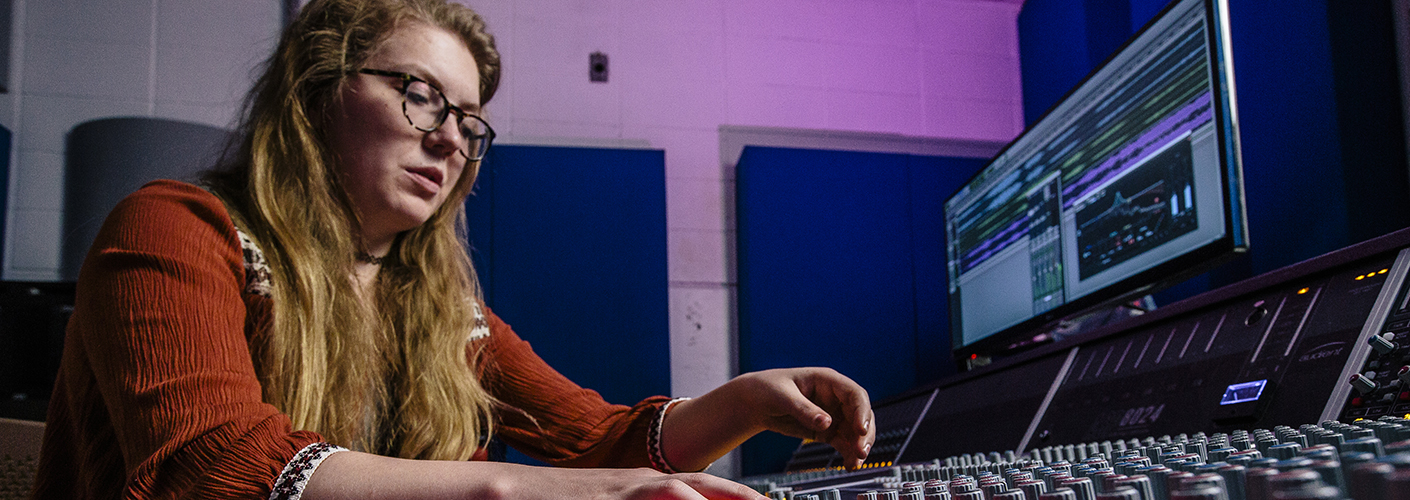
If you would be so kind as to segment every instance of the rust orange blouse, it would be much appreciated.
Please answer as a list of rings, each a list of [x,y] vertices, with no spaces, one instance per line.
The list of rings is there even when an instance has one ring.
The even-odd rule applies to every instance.
[[[67,329],[63,360],[51,402],[36,486],[36,498],[269,498],[274,481],[299,451],[324,441],[317,433],[293,429],[289,418],[262,400],[248,344],[254,329],[269,320],[269,298],[246,291],[246,266],[236,228],[221,201],[199,187],[173,181],[154,181],[128,197],[115,208],[98,235],[80,273],[75,309]],[[509,410],[498,415],[498,436],[523,453],[556,465],[590,467],[650,467],[648,433],[668,399],[654,396],[631,407],[606,403],[596,392],[579,387],[545,364],[502,320],[488,313],[490,334],[472,343],[485,357],[480,381],[495,397],[537,420]]]

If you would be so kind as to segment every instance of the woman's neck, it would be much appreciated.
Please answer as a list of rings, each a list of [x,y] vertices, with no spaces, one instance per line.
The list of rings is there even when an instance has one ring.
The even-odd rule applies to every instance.
[[[388,237],[374,239],[364,238],[363,243],[363,248],[367,255],[379,259],[387,256],[390,252],[396,235],[392,235]]]
[[[354,263],[352,279],[355,288],[364,300],[371,299],[374,295],[377,276],[381,269],[381,265],[365,262],[360,260]]]
[[[384,259],[390,254],[396,234],[382,236],[363,234],[362,249],[355,257],[352,280],[365,300],[374,296],[373,289],[379,272],[385,264]]]

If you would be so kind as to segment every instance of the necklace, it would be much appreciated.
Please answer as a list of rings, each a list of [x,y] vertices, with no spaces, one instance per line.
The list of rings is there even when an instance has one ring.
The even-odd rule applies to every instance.
[[[371,264],[377,266],[381,266],[384,264],[388,257],[384,256],[380,257],[369,254],[365,252],[360,251],[355,254],[356,261]]]

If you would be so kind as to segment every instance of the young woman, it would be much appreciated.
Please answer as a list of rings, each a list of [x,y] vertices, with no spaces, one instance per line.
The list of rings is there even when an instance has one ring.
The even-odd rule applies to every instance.
[[[790,369],[746,374],[697,399],[650,398],[631,407],[609,404],[550,369],[507,325],[484,307],[465,248],[463,203],[494,134],[482,111],[500,82],[500,58],[480,16],[443,0],[313,0],[288,29],[248,100],[239,150],[200,185],[155,181],[124,200],[108,218],[85,262],[48,421],[36,492],[38,498],[193,497],[230,498],[759,498],[748,487],[696,472],[758,431],[770,430],[831,443],[854,465],[861,464],[875,436],[866,391],[831,369]],[[484,461],[483,445],[492,434],[531,456],[568,468],[545,468]]]

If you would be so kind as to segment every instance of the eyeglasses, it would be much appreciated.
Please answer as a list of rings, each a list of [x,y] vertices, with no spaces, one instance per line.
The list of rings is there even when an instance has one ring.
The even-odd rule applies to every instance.
[[[405,116],[413,127],[424,132],[432,132],[440,128],[453,110],[459,127],[461,141],[458,150],[469,161],[479,161],[484,157],[495,136],[494,131],[487,122],[478,116],[467,112],[461,108],[450,104],[441,90],[425,80],[407,73],[363,68],[358,73],[396,78],[401,79],[403,100],[402,107]]]

